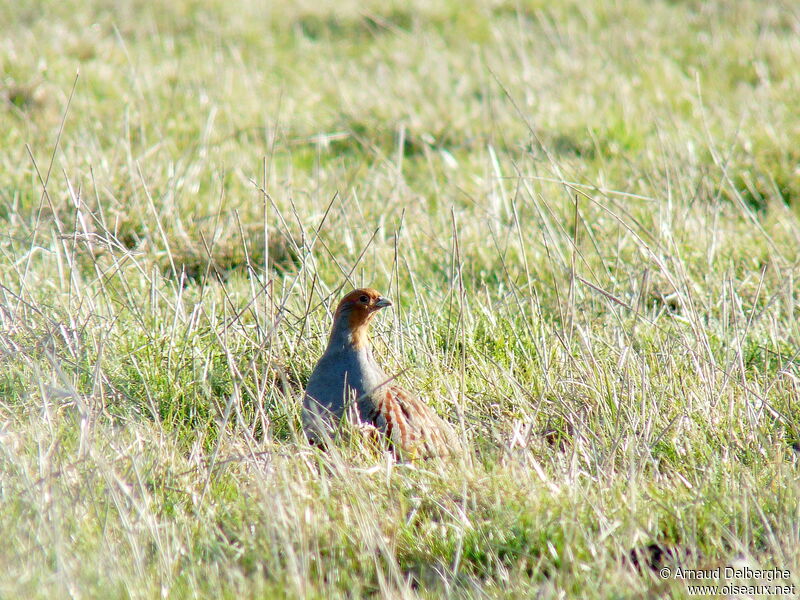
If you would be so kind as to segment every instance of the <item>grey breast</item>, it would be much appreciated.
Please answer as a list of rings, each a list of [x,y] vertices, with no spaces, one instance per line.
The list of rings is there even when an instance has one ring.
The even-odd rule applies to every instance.
[[[325,353],[314,370],[307,386],[304,408],[316,414],[324,414],[338,418],[343,414],[346,405],[357,398],[359,415],[362,420],[369,420],[374,407],[371,393],[387,379],[382,370],[375,364],[368,349],[356,351],[348,349]]]

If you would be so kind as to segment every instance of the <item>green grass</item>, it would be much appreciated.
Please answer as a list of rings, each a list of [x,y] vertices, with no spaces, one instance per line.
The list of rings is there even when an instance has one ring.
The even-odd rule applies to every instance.
[[[658,578],[660,566],[782,568],[800,586],[800,452],[800,243],[800,13],[792,2],[723,1],[322,3],[78,1],[0,2],[5,25],[0,52],[0,598],[540,597],[621,598],[688,597],[686,582]],[[299,407],[303,387],[325,343],[333,306],[343,291],[362,284],[377,287],[396,303],[374,325],[375,347],[387,369],[455,424],[471,450],[454,464],[399,464],[350,443],[321,454],[301,440]]]

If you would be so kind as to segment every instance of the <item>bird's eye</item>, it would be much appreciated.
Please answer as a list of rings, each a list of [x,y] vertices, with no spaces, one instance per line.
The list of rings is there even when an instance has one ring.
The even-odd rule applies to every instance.
[[[360,296],[359,300],[361,303],[365,303],[365,304],[369,302],[369,298],[367,295],[363,295],[361,296]]]

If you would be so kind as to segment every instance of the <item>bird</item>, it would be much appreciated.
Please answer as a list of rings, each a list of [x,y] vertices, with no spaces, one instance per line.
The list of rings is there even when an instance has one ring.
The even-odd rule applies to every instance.
[[[312,444],[324,446],[326,440],[332,437],[343,418],[357,426],[373,427],[379,439],[384,439],[396,457],[409,458],[423,458],[442,457],[455,454],[459,446],[456,435],[448,422],[437,415],[431,407],[398,385],[394,378],[387,375],[377,362],[373,354],[368,332],[370,323],[379,311],[393,305],[390,300],[371,288],[355,289],[343,297],[334,314],[333,324],[326,349],[314,368],[307,384],[302,411],[304,432]]]

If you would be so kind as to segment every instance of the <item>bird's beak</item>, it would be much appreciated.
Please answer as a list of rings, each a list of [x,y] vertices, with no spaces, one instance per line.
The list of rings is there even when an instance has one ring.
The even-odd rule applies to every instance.
[[[388,299],[384,297],[380,296],[375,303],[375,308],[379,309],[387,307],[392,306],[392,302]]]

